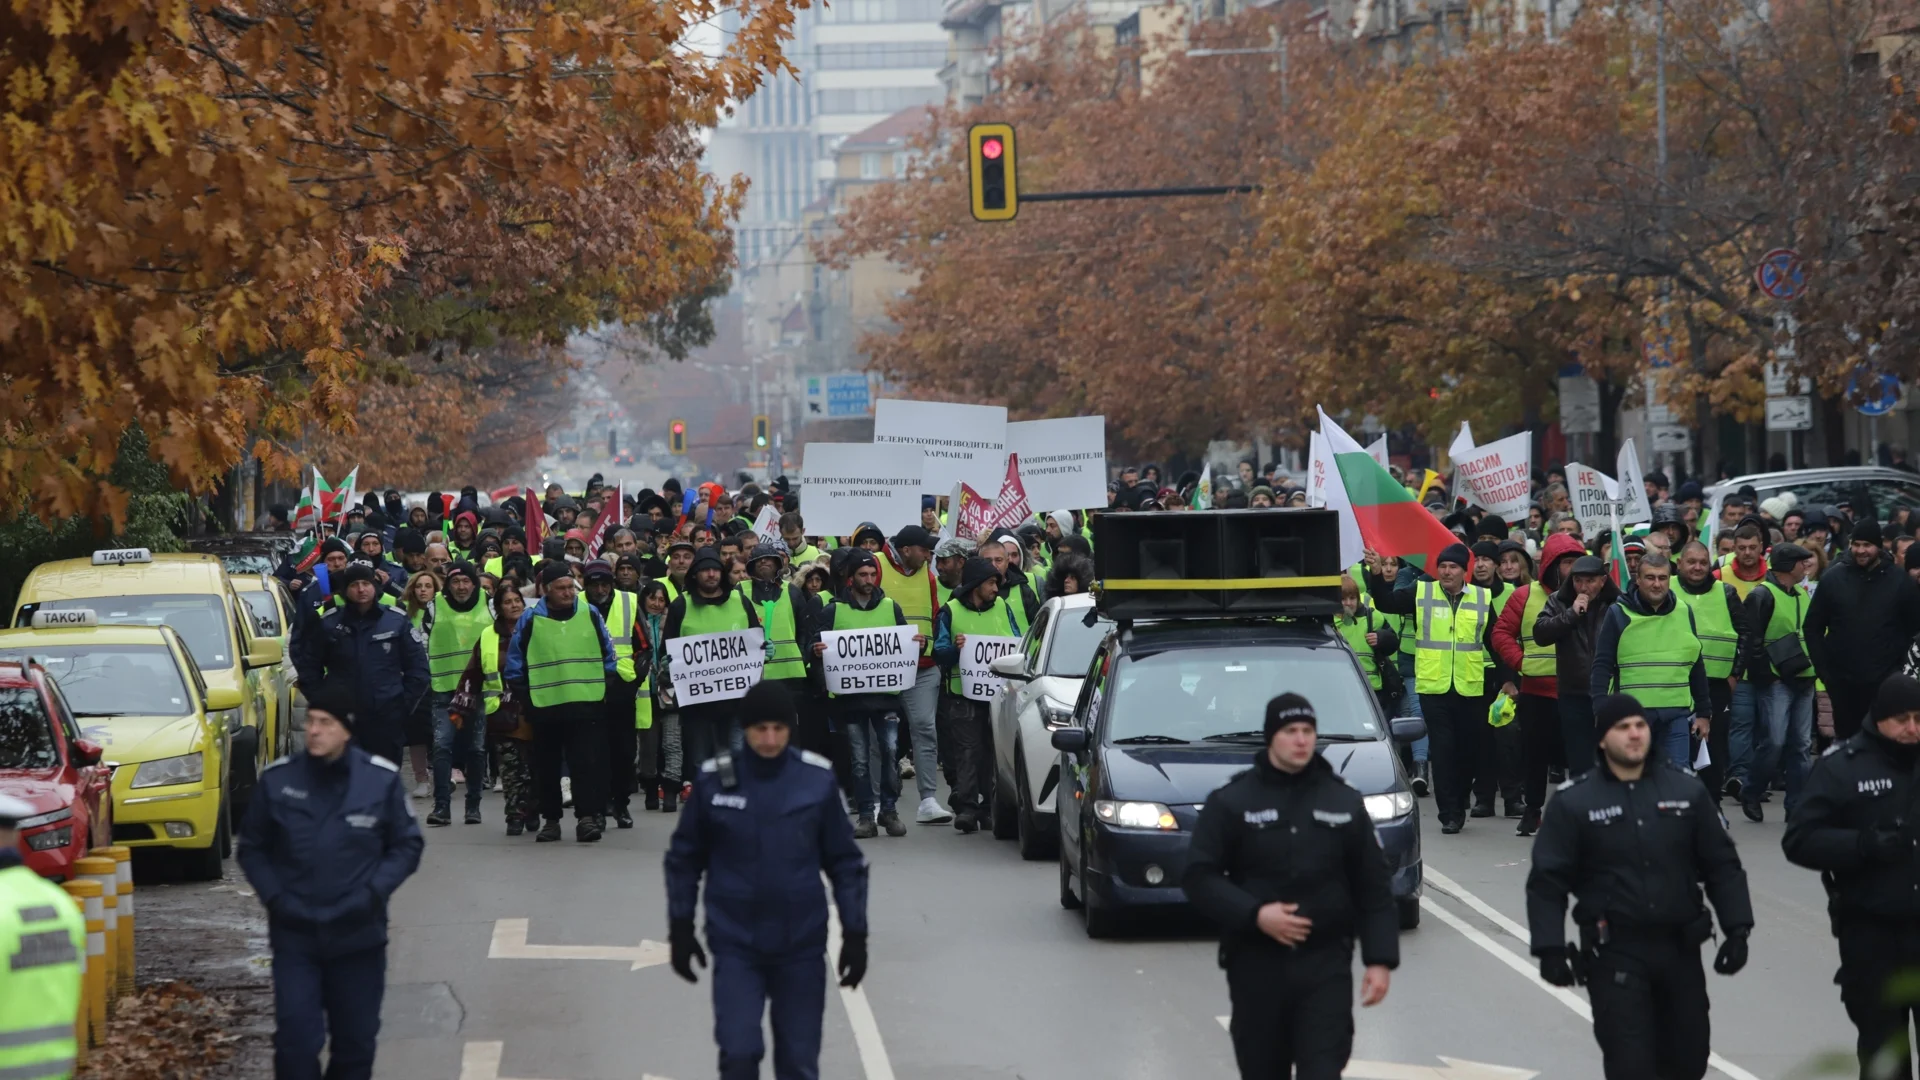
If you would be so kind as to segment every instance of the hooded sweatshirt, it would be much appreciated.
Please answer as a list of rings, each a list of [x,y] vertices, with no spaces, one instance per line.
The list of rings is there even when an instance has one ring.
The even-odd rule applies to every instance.
[[[1567,534],[1557,534],[1548,538],[1540,560],[1537,583],[1519,586],[1496,621],[1492,637],[1494,648],[1506,669],[1519,672],[1524,656],[1524,647],[1521,634],[1523,613],[1532,590],[1542,588],[1550,594],[1562,584],[1553,566],[1559,559],[1568,555],[1577,557],[1585,552],[1578,540]],[[1521,675],[1519,686],[1521,693],[1557,699],[1557,678],[1553,676],[1531,676]]]

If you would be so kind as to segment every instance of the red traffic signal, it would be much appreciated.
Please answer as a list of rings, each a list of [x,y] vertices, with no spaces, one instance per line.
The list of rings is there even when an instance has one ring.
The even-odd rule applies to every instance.
[[[1002,157],[1004,150],[1002,141],[997,137],[989,137],[981,139],[981,156],[989,160],[997,160]]]

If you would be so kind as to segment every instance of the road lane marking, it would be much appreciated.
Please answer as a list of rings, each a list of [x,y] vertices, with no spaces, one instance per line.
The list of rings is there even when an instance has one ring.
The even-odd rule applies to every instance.
[[[1340,1075],[1346,1080],[1530,1080],[1539,1075],[1537,1070],[1501,1066],[1436,1055],[1445,1064],[1438,1066],[1350,1060]]]
[[[671,957],[669,945],[644,939],[636,946],[560,945],[529,945],[528,940],[529,920],[524,918],[496,919],[488,954],[489,959],[579,960],[610,960],[631,962],[630,971],[668,963]]]
[[[839,992],[847,1013],[866,1080],[896,1080],[872,1008],[862,988],[839,987]],[[839,911],[829,895],[828,941],[829,979],[838,984],[837,965],[842,943]]]
[[[499,1041],[477,1042],[464,1043],[459,1080],[517,1080],[499,1076],[505,1043]],[[649,1073],[642,1075],[638,1080],[668,1080],[668,1078]]]
[[[1530,982],[1551,995],[1590,1023],[1592,1016],[1588,1002],[1567,988],[1554,986],[1540,977],[1535,961],[1515,953],[1443,906],[1423,895],[1421,899],[1422,908],[1460,932],[1463,936],[1512,968]],[[1523,944],[1530,943],[1530,937],[1522,926],[1428,864],[1423,869],[1424,879],[1440,890],[1487,918]],[[1762,1080],[1758,1076],[1715,1053],[1710,1053],[1708,1065],[1733,1080]]]

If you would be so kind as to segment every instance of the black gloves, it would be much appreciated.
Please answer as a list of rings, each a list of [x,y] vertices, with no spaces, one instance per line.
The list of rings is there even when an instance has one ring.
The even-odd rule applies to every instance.
[[[1729,930],[1715,958],[1713,966],[1717,973],[1728,976],[1738,973],[1748,962],[1748,929]]]
[[[693,969],[693,962],[697,960],[701,967],[707,967],[708,957],[696,938],[693,919],[678,919],[671,922],[669,940],[671,955],[670,964],[675,973],[690,983],[697,983],[697,977]]]
[[[1575,985],[1575,976],[1568,959],[1566,948],[1558,948],[1543,952],[1540,956],[1540,974],[1542,979],[1552,985],[1560,987],[1569,987]]]
[[[1882,827],[1862,830],[1860,836],[1861,855],[1870,863],[1894,863],[1911,856],[1913,849],[1912,844],[1903,833],[1897,830]]]
[[[867,933],[845,933],[836,971],[841,975],[839,986],[846,988],[856,988],[863,979],[868,966]]]

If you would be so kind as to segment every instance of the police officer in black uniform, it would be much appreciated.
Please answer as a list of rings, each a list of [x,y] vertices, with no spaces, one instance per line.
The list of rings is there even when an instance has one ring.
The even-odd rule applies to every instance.
[[[820,872],[831,878],[844,938],[837,965],[841,987],[857,987],[867,967],[867,863],[853,836],[830,759],[788,745],[797,715],[789,690],[776,681],[758,683],[736,704],[747,747],[739,759],[725,750],[702,765],[665,857],[672,968],[689,982],[697,981],[692,964],[708,960],[695,936],[694,917],[702,876],[706,877],[706,937],[713,950],[715,1029],[721,1080],[756,1080],[763,1055],[762,1018],[770,1010],[775,1039],[774,1069],[777,1080],[817,1080],[826,986],[824,963],[829,914]]]
[[[1317,750],[1317,718],[1308,700],[1288,692],[1269,701],[1264,725],[1267,747],[1255,755],[1253,767],[1210,795],[1195,827],[1182,884],[1192,902],[1221,926],[1220,964],[1227,972],[1232,1007],[1231,1036],[1243,1080],[1297,1077],[1301,1080],[1337,1080],[1350,1057],[1353,1035],[1351,959],[1357,937],[1365,969],[1360,1000],[1369,1007],[1384,999],[1399,961],[1397,916],[1387,863],[1360,794],[1344,782]]]
[[[1653,739],[1641,705],[1631,695],[1609,695],[1594,702],[1598,767],[1567,783],[1546,804],[1542,827],[1534,840],[1527,892],[1533,955],[1539,958],[1543,980],[1566,987],[1583,978],[1589,987],[1594,1027],[1608,1080],[1699,1080],[1706,1072],[1710,1050],[1708,999],[1698,947],[1713,934],[1713,921],[1700,899],[1702,882],[1726,934],[1713,964],[1719,974],[1734,975],[1746,964],[1753,917],[1746,879],[1730,836],[1703,783],[1676,763],[1650,754]],[[1572,948],[1566,942],[1565,921],[1569,894],[1581,942]]]
[[[238,837],[236,859],[268,913],[275,1005],[274,1059],[277,1080],[321,1080],[321,1046],[331,1041],[327,1080],[367,1080],[372,1073],[386,971],[387,905],[393,893],[418,867],[424,840],[396,765],[349,743],[355,722],[355,691],[335,681],[308,688],[306,751],[276,761],[263,772]]]
[[[1904,1038],[1912,1002],[1887,1000],[1888,981],[1920,968],[1920,855],[1914,838],[1920,834],[1920,815],[1916,814],[1915,766],[1920,763],[1920,681],[1898,673],[1883,681],[1869,710],[1869,722],[1815,763],[1800,802],[1791,813],[1783,840],[1784,853],[1793,863],[1820,871],[1828,893],[1831,926],[1838,940],[1841,964],[1837,978],[1843,1003],[1858,1032],[1857,1048],[1862,1078],[1912,1078]]]

